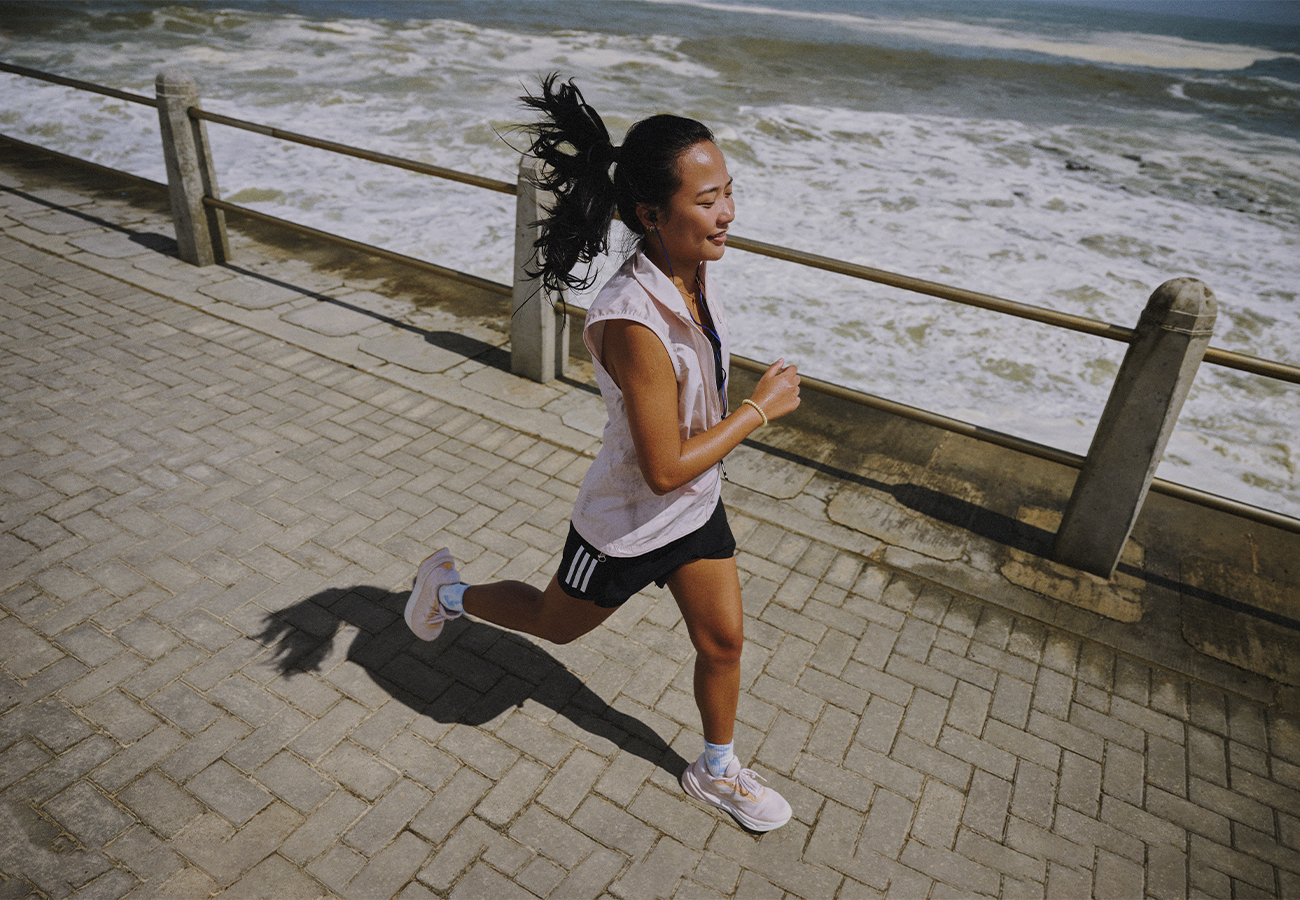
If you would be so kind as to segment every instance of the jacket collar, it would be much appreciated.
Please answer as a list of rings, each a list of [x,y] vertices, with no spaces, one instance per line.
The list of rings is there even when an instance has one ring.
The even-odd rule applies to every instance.
[[[639,248],[633,256],[632,276],[641,284],[660,305],[671,311],[688,324],[694,325],[694,321],[682,295],[670,278],[651,261]],[[701,264],[699,272],[707,297],[707,262]]]

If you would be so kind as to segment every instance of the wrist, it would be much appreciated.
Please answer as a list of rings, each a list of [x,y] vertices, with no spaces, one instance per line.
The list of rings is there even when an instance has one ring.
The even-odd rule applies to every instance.
[[[751,399],[742,400],[742,404],[753,408],[758,414],[761,419],[761,425],[769,425],[769,420],[767,414],[758,403]]]

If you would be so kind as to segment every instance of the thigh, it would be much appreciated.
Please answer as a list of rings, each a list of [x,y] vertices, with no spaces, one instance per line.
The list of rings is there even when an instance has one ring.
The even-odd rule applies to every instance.
[[[560,584],[557,576],[553,576],[542,596],[538,619],[540,628],[548,632],[540,635],[556,643],[566,643],[584,635],[604,622],[619,607],[600,607],[590,600],[575,598],[566,593]]]
[[[703,652],[738,652],[743,641],[743,610],[737,565],[734,556],[721,559],[696,559],[680,567],[668,578],[668,585],[682,613],[694,647]]]

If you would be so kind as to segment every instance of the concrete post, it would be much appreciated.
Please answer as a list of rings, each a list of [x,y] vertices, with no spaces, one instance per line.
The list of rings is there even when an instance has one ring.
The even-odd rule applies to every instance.
[[[539,279],[530,277],[527,270],[536,268],[537,249],[534,244],[540,234],[539,220],[545,216],[545,207],[551,200],[550,194],[537,188],[537,175],[542,161],[526,156],[521,159],[518,178],[515,241],[515,258],[511,328],[511,369],[514,374],[545,383],[563,375],[569,349],[569,334],[563,313],[564,292],[556,294],[546,290]]]
[[[193,265],[204,266],[225,262],[230,256],[223,211],[205,207],[202,200],[206,196],[217,198],[219,194],[204,122],[190,118],[188,108],[199,106],[197,84],[187,72],[178,67],[166,67],[156,77],[156,94],[174,224],[180,257]]]
[[[1169,280],[1155,290],[1142,314],[1103,413],[1055,539],[1054,558],[1059,562],[1108,579],[1114,572],[1211,337],[1218,309],[1213,292],[1203,283],[1190,277]]]

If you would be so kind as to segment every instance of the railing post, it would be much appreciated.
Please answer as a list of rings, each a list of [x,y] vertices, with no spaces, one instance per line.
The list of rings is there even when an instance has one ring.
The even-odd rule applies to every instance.
[[[534,244],[540,234],[539,220],[545,216],[545,207],[551,200],[551,195],[537,187],[537,174],[543,163],[535,158],[524,156],[520,163],[518,176],[511,337],[511,369],[514,374],[545,383],[563,375],[569,349],[569,334],[563,313],[564,293],[547,292],[539,279],[530,277],[526,270],[535,269],[537,251]]]
[[[1153,292],[1140,318],[1063,517],[1054,545],[1054,558],[1058,562],[1107,578],[1113,575],[1211,337],[1218,307],[1213,293],[1203,282],[1188,277],[1168,280]]]
[[[162,141],[178,249],[181,258],[197,267],[225,262],[230,256],[223,211],[204,207],[204,196],[218,198],[219,194],[204,121],[190,118],[189,108],[199,106],[197,84],[186,71],[178,67],[166,67],[157,75],[156,86]]]

